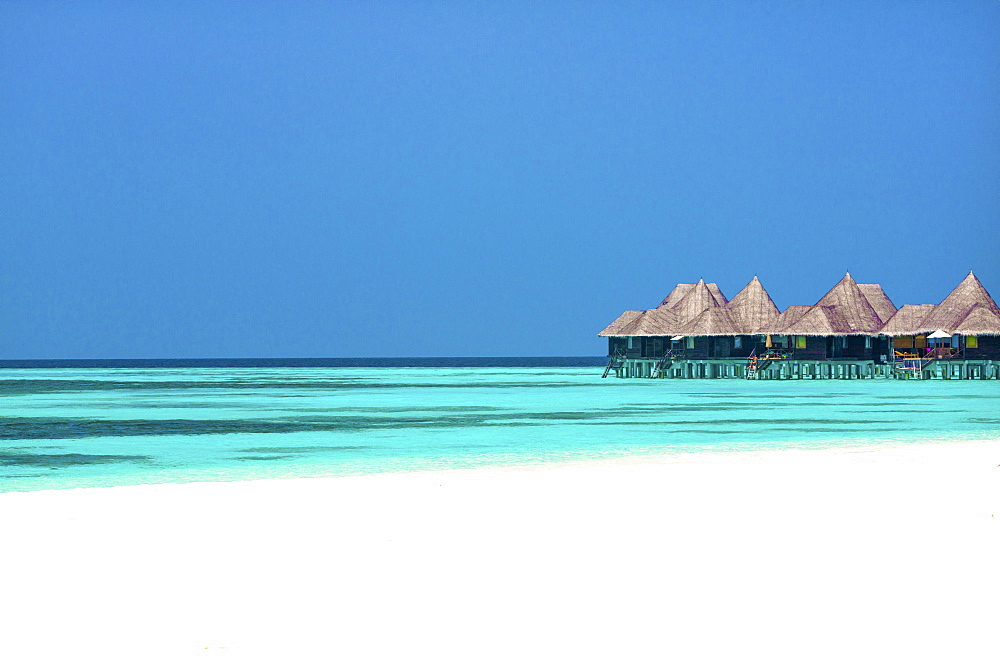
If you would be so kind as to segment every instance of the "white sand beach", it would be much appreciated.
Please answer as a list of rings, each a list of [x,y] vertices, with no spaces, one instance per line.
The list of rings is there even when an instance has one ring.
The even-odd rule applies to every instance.
[[[582,666],[996,666],[1000,650],[1000,442],[990,441],[754,454],[709,454],[504,470],[467,470],[341,478],[129,487],[0,494],[0,563],[4,575],[0,659],[4,666]]]

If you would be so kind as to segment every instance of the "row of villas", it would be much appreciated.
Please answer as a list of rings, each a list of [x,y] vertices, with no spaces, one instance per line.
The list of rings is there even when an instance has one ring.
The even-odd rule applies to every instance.
[[[858,284],[848,273],[813,306],[791,306],[781,313],[756,276],[731,300],[727,300],[715,283],[678,284],[656,308],[626,311],[598,334],[608,339],[610,361],[603,374],[624,378],[741,378],[758,379],[889,378],[912,379],[1000,379],[1000,309],[972,271],[940,304],[907,304],[897,309],[879,284]]]

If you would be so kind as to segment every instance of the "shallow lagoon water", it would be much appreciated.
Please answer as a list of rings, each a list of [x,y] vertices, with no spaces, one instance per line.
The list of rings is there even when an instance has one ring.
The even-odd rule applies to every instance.
[[[81,368],[3,369],[0,373],[0,492],[156,483],[350,475],[379,472],[526,464],[650,454],[866,445],[871,443],[1000,438],[1000,384],[982,381],[782,381],[698,380],[668,381],[601,379],[601,368],[589,367],[245,368]]]

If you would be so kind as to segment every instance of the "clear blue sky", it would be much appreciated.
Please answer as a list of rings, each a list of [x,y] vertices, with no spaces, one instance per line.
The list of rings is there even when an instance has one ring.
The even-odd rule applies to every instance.
[[[815,301],[849,269],[859,282],[881,282],[896,303],[938,301],[971,270],[1000,298],[1000,2],[470,2],[57,2],[4,0],[0,13],[0,358],[507,355],[603,354],[606,345],[594,335],[624,309],[653,307],[676,282],[716,281],[730,297],[757,273],[781,308]]]

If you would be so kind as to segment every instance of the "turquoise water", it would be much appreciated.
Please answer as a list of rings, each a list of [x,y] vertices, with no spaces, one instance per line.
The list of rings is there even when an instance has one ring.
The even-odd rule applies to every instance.
[[[658,453],[815,447],[889,441],[1000,438],[1000,382],[824,381],[749,382],[740,380],[668,381],[601,379],[599,368],[266,368],[0,369],[0,492],[169,482],[350,475],[375,472],[522,464]]]

